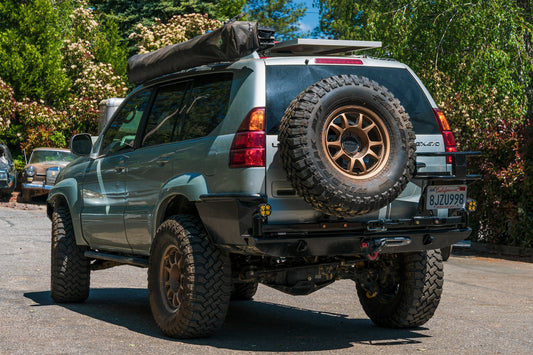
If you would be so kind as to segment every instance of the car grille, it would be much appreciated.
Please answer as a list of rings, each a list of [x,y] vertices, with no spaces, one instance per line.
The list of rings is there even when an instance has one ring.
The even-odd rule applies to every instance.
[[[54,185],[57,179],[57,177],[61,169],[60,167],[53,167],[46,170],[46,185]]]

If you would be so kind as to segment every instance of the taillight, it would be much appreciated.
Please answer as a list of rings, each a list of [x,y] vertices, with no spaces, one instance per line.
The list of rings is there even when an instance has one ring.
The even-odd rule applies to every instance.
[[[230,149],[229,160],[229,166],[232,168],[255,167],[265,167],[265,161],[266,134],[265,129],[265,108],[253,108],[247,115],[239,127],[235,135]]]
[[[457,149],[454,137],[449,124],[446,119],[444,113],[438,109],[433,109],[436,118],[442,135],[444,140],[445,152],[457,152]],[[453,156],[446,156],[446,164],[451,164],[453,161]]]

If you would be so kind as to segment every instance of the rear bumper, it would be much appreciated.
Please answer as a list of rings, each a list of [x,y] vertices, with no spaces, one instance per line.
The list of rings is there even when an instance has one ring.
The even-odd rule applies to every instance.
[[[277,256],[324,256],[347,255],[362,255],[373,254],[377,248],[376,244],[383,240],[404,240],[409,243],[402,245],[385,245],[378,252],[383,253],[401,253],[444,248],[467,238],[471,232],[470,227],[460,229],[438,230],[416,230],[390,231],[374,234],[365,234],[355,231],[343,235],[329,236],[299,236],[268,238],[254,238],[255,247],[266,255]],[[367,245],[375,245],[370,247]]]
[[[196,204],[206,229],[214,242],[235,252],[250,254],[286,257],[297,256],[326,256],[368,254],[377,248],[376,244],[383,242],[378,251],[385,253],[401,253],[443,248],[465,239],[470,235],[471,229],[467,227],[468,217],[467,212],[460,212],[457,216],[443,218],[439,217],[417,216],[409,219],[393,220],[375,220],[362,223],[357,223],[341,221],[298,224],[271,224],[259,215],[259,206],[267,201],[264,195],[214,194],[201,196],[201,201]],[[386,243],[386,241],[402,240],[402,243]]]

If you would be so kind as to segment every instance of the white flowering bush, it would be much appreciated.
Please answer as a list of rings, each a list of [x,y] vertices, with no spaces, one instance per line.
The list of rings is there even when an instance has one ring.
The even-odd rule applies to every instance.
[[[93,8],[88,5],[87,1],[83,0],[78,0],[79,5],[78,6],[69,17],[72,23],[72,27],[74,30],[74,35],[76,36],[85,37],[89,35],[93,35],[98,29],[99,23],[94,17]]]
[[[7,84],[0,78],[0,136],[4,137],[8,135],[8,130],[10,129],[12,121],[14,120],[15,116],[16,101],[14,98],[14,91],[12,87]]]
[[[96,62],[94,56],[91,51],[91,44],[88,40],[79,39],[75,42],[66,39],[63,57],[65,70],[69,76],[73,81],[71,91],[75,95],[80,97],[89,98],[97,106],[100,100],[110,97],[122,97],[126,94],[127,90],[126,84],[120,76],[115,75],[111,64],[107,63]]]
[[[156,17],[155,24],[148,27],[141,24],[136,25],[136,31],[128,37],[136,42],[139,53],[144,53],[156,50],[172,44],[184,42],[221,26],[223,23],[215,19],[210,19],[208,15],[196,14],[187,14],[185,15],[174,15],[166,24]]]
[[[99,28],[100,24],[97,20],[92,9],[88,6],[86,1],[82,0],[70,16],[70,20],[72,24],[74,40],[64,39],[63,60],[64,71],[72,79],[71,98],[61,105],[62,112],[67,112],[65,119],[69,121],[64,129],[66,138],[74,134],[84,132],[96,134],[97,130],[98,110],[98,105],[101,100],[111,97],[125,97],[128,91],[125,80],[114,72],[113,66],[109,63],[102,63],[97,60],[94,52],[101,40],[102,33]]]

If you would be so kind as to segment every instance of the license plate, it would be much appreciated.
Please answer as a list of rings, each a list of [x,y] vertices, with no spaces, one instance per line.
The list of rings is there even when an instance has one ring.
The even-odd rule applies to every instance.
[[[7,173],[3,172],[0,172],[0,180],[5,181],[7,181]]]
[[[439,186],[432,186],[428,187],[427,191],[426,200],[426,209],[456,209],[465,208],[467,196],[467,190],[466,185],[441,185]]]

